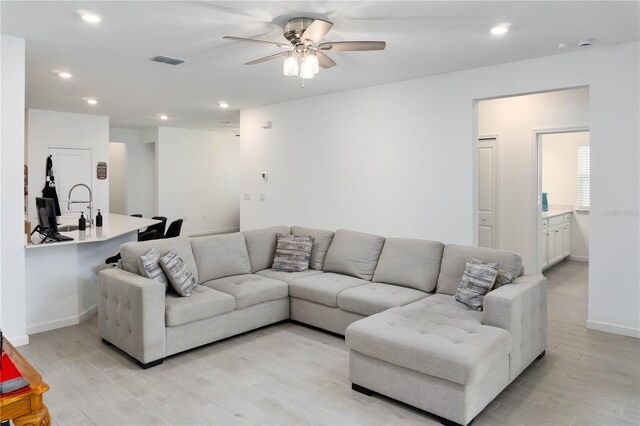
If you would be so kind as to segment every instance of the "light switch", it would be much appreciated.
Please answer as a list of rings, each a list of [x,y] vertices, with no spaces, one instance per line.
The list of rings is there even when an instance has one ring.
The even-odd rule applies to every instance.
[[[244,200],[250,200],[251,198],[251,194],[249,192],[245,192],[244,195]]]
[[[264,193],[260,193],[260,201],[266,201],[266,194]]]
[[[264,182],[268,182],[268,173],[265,171],[261,173],[261,177]]]

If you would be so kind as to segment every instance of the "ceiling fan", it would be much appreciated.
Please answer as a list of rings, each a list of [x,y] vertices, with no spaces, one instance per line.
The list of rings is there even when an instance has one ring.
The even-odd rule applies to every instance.
[[[297,76],[303,79],[313,78],[320,68],[326,69],[337,65],[324,51],[365,51],[384,50],[387,42],[381,41],[352,41],[320,42],[332,28],[333,23],[324,20],[305,17],[298,17],[289,20],[284,26],[283,35],[289,42],[278,42],[231,36],[225,36],[222,38],[237,41],[271,44],[285,50],[280,52],[248,62],[244,65],[253,65],[281,57],[285,57],[283,72],[285,76]]]

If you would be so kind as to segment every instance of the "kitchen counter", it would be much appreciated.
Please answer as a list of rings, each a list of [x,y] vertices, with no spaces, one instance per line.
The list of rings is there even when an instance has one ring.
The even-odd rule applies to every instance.
[[[86,243],[92,243],[109,240],[147,227],[160,222],[159,220],[140,218],[115,214],[103,214],[103,226],[88,228],[84,231],[75,230],[59,233],[74,239],[72,241],[68,241],[45,243],[39,243],[40,239],[37,233],[31,237],[32,241],[27,242],[26,248],[30,249],[50,247],[58,247],[66,245],[74,245]],[[71,215],[61,217],[59,227],[62,230],[68,227],[77,228],[78,222],[78,216]]]
[[[97,275],[100,269],[113,267],[104,263],[106,259],[117,254],[122,244],[137,241],[138,230],[154,224],[159,221],[114,214],[104,214],[103,226],[99,228],[93,227],[84,231],[74,230],[60,233],[72,237],[74,241],[69,241],[40,244],[29,243],[25,248],[26,274],[26,302],[27,333],[32,334],[76,324],[93,316],[97,310]],[[78,216],[63,216],[59,229],[68,226],[76,227],[78,223]],[[39,241],[38,235],[34,235],[34,241]]]

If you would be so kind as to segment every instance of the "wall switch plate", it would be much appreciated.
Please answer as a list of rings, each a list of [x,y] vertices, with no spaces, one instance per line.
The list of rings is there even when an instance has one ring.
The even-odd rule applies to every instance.
[[[266,201],[266,194],[264,193],[260,193],[260,201]]]
[[[268,173],[265,171],[261,173],[261,177],[264,182],[268,182]]]
[[[251,194],[249,192],[245,192],[244,195],[244,200],[250,200],[251,198]]]

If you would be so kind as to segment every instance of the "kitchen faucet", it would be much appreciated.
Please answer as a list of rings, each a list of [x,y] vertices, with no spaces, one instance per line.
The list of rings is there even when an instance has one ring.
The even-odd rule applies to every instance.
[[[71,187],[68,196],[68,201],[67,206],[70,211],[72,204],[87,203],[89,204],[88,208],[89,212],[89,216],[87,222],[88,226],[91,227],[93,222],[93,217],[92,210],[93,210],[92,191],[86,184],[80,183]],[[74,189],[79,186],[84,186],[89,192],[89,201],[80,200],[74,201],[71,200],[71,194]]]

